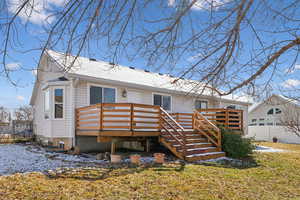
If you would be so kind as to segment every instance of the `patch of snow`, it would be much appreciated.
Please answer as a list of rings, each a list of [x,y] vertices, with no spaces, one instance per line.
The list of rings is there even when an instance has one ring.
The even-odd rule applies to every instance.
[[[225,160],[231,161],[236,159],[234,159],[226,157],[220,157],[218,158],[206,160],[201,160],[193,162],[194,163],[199,164],[207,162],[217,162],[215,163]]]
[[[287,150],[272,148],[273,147],[261,146],[259,144],[259,147],[258,145],[254,151],[259,152],[267,152],[265,153],[274,152],[286,152]]]
[[[101,160],[97,160],[91,157],[87,157],[78,155],[72,155],[60,153],[47,152],[42,148],[40,148],[33,146],[13,144],[6,144],[4,145],[0,145],[0,175],[7,175],[16,173],[35,172],[45,172],[43,171],[59,168],[72,168],[100,164],[108,163],[108,161]]]

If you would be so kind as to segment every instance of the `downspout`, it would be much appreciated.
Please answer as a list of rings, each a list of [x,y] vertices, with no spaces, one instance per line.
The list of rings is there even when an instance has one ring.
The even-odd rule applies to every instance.
[[[70,97],[71,95],[71,117],[72,115],[71,119],[72,123],[71,121],[71,127],[72,143],[72,148],[74,148],[76,144],[76,137],[75,120],[75,99],[76,93],[75,86],[76,84],[74,79],[72,77],[71,82],[71,89],[70,93],[71,91]]]

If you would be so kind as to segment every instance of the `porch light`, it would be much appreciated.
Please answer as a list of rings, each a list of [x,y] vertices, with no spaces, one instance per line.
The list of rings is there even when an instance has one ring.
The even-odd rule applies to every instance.
[[[125,88],[122,92],[122,97],[126,98],[127,96],[127,92]]]

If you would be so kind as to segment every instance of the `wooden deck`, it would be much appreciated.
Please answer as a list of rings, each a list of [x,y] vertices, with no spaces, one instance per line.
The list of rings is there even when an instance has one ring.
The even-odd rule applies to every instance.
[[[162,129],[161,124],[161,116],[160,107],[151,105],[126,103],[101,103],[76,109],[76,134],[79,136],[116,136],[120,137],[125,136],[159,136]],[[220,124],[232,130],[243,130],[243,114],[242,110],[217,109],[213,108],[214,109],[204,109],[198,110],[201,114],[214,124]],[[185,130],[193,130],[194,118],[194,113],[169,113],[171,117],[175,119]]]
[[[175,155],[179,158],[190,161],[206,159],[207,158],[225,156],[221,149],[221,133],[216,124],[222,124],[228,128],[235,130],[242,130],[243,126],[242,115],[242,111],[238,110],[216,109],[195,110],[193,113],[169,113],[159,106],[141,104],[125,103],[102,103],[76,109],[76,136],[97,136],[97,142],[112,142],[112,153],[115,152],[115,140],[144,140],[148,141],[148,137],[157,137],[160,143],[169,149]]]

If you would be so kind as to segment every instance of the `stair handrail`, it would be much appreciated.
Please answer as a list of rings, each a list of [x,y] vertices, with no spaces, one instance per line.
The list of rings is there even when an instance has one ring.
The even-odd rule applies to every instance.
[[[182,147],[183,151],[183,155],[185,158],[186,152],[186,137],[184,133],[184,129],[169,113],[162,108],[160,108],[161,112],[161,120],[162,120],[168,124],[177,134],[181,136],[183,142],[182,142],[171,132],[162,124],[162,128],[169,133],[169,135],[175,139]],[[177,128],[175,127],[170,123],[163,117],[163,114],[171,121],[177,126]],[[181,131],[178,131],[178,127],[179,129]]]
[[[217,135],[215,135],[217,141],[214,141],[212,138],[205,134],[202,134],[205,136],[214,143],[217,147],[221,148],[221,132],[219,128],[204,116],[198,111],[196,110],[194,110],[194,117],[193,124],[194,122],[193,127],[195,127],[197,129],[199,128],[196,126],[197,122],[198,124],[202,124],[203,123],[199,121],[202,120],[206,122],[212,129],[214,129]],[[197,118],[199,118],[201,119],[199,119]]]
[[[183,132],[184,130],[184,128],[170,115],[167,111],[162,108],[160,108],[163,113],[163,114],[167,115],[170,120],[178,126],[178,128],[180,128]]]

